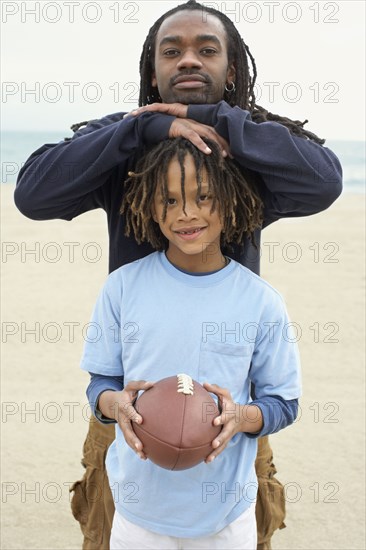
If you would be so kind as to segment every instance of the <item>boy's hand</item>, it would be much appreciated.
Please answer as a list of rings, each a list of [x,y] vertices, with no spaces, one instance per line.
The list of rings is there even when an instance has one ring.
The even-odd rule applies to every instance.
[[[98,405],[103,415],[116,420],[123,433],[126,441],[133,451],[135,451],[141,459],[146,460],[146,456],[144,452],[142,443],[137,437],[132,427],[132,421],[142,425],[143,420],[142,416],[134,409],[133,403],[140,390],[146,390],[152,387],[154,383],[142,380],[138,381],[131,381],[125,386],[123,390],[119,392],[111,391],[105,391],[100,396]]]
[[[221,414],[214,419],[213,423],[217,426],[222,425],[223,427],[219,435],[213,440],[212,445],[214,451],[204,460],[207,464],[213,461],[225,448],[234,435],[239,432],[257,433],[263,428],[263,420],[260,408],[255,405],[242,405],[234,402],[229,390],[222,388],[215,384],[210,384],[206,382],[203,385],[207,391],[214,394],[218,397]]]

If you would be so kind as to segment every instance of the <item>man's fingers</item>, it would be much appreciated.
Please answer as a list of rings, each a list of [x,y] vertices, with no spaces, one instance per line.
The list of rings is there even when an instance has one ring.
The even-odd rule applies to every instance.
[[[228,157],[233,158],[231,154],[229,145],[227,141],[219,135],[213,127],[208,126],[199,124],[200,123],[195,123],[196,125],[195,131],[201,136],[211,140],[215,142],[219,145],[222,155],[225,157],[230,156]]]
[[[233,158],[231,154],[229,145],[226,140],[219,135],[214,128],[186,118],[188,111],[188,106],[178,103],[167,104],[163,103],[155,103],[153,104],[137,108],[125,114],[123,118],[134,116],[138,116],[145,112],[158,112],[168,114],[177,117],[173,122],[170,128],[169,137],[183,137],[190,141],[201,151],[206,154],[210,154],[211,150],[203,140],[202,138],[210,139],[216,142],[219,146],[223,156]]]
[[[231,156],[228,143],[222,137],[218,135],[214,128],[194,121],[189,119],[182,120],[180,119],[175,119],[172,123],[169,132],[169,137],[175,138],[176,137],[183,137],[190,141],[201,151],[206,154],[210,154],[211,150],[203,140],[202,138],[206,138],[216,142],[219,146],[224,157],[229,155]]]
[[[134,109],[123,116],[124,119],[130,117],[135,117],[143,113],[144,112],[152,112],[156,111],[165,112],[164,109],[162,109],[155,106],[158,104],[153,104],[145,106],[144,106]]]
[[[220,146],[222,153],[224,157],[228,156],[231,158],[233,158],[230,151],[230,148],[228,143],[223,137],[219,135],[213,127],[207,126],[206,127],[208,133],[205,137],[214,141]]]
[[[190,129],[183,128],[185,129],[182,129],[181,137],[183,137],[188,140],[194,145],[201,151],[206,154],[210,154],[212,151],[209,147],[202,139],[198,133]]]
[[[172,115],[181,118],[186,118],[188,109],[189,106],[178,103],[167,104],[163,103],[156,103],[148,105],[132,110],[131,112],[125,114],[123,118],[125,118],[133,116],[137,116],[145,112],[159,112]]]

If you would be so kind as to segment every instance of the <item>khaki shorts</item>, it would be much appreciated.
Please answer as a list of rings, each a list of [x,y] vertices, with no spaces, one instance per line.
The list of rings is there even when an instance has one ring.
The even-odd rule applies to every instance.
[[[108,448],[115,436],[115,429],[114,424],[104,425],[92,418],[89,425],[89,430],[84,444],[82,464],[85,468],[85,473],[82,480],[75,482],[70,490],[73,494],[71,505],[73,515],[80,525],[84,537],[83,550],[109,550],[109,542],[114,513],[114,505],[105,468],[105,459]],[[270,548],[270,540],[275,530],[285,527],[284,521],[285,515],[285,502],[283,486],[274,476],[276,470],[272,460],[272,453],[267,437],[258,439],[258,452],[255,466],[258,478],[259,485],[256,508],[258,547],[264,550]]]

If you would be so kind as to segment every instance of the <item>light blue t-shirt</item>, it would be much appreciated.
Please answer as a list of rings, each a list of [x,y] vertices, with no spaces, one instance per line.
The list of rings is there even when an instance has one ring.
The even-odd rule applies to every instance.
[[[183,372],[201,383],[207,381],[229,389],[234,401],[243,404],[250,402],[250,382],[254,382],[257,399],[271,394],[290,401],[301,395],[299,361],[296,339],[281,296],[265,281],[233,260],[220,271],[204,276],[196,277],[176,269],[167,259],[164,253],[156,252],[142,259],[126,265],[110,274],[96,304],[80,367],[86,371],[109,376],[124,376],[124,382],[143,379],[155,381]],[[257,482],[254,468],[257,446],[256,440],[243,433],[236,434],[222,453],[210,464],[202,463],[188,470],[172,472],[158,467],[148,460],[143,462],[126,443],[120,428],[116,424],[116,438],[108,450],[106,462],[110,485],[117,510],[130,521],[152,531],[178,537],[201,537],[217,532],[233,521],[256,500]]]

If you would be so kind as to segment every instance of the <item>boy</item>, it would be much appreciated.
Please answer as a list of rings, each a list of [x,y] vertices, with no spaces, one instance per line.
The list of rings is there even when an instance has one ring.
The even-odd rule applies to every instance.
[[[96,305],[93,320],[98,328],[98,337],[86,344],[81,367],[92,375],[87,395],[96,415],[102,423],[117,421],[116,438],[107,454],[107,470],[116,508],[111,537],[111,548],[229,548],[256,549],[255,499],[257,484],[254,467],[257,437],[273,433],[293,422],[297,413],[297,400],[300,395],[300,379],[297,347],[289,331],[290,326],[282,299],[273,288],[246,268],[222,255],[222,246],[252,237],[262,222],[262,204],[248,175],[244,178],[234,161],[224,159],[215,143],[209,143],[213,155],[206,156],[185,139],[179,138],[160,143],[141,160],[127,182],[122,208],[125,215],[127,235],[133,231],[138,242],[148,241],[158,251],[114,271],[108,278]],[[200,382],[219,399],[223,412],[213,421],[223,429],[212,443],[212,451],[203,463],[189,470],[178,472],[166,471],[146,460],[142,444],[134,433],[131,421],[143,422],[131,404],[139,391],[147,389],[154,383],[145,380],[157,380],[183,371]],[[250,383],[255,385],[256,400],[250,401]]]

